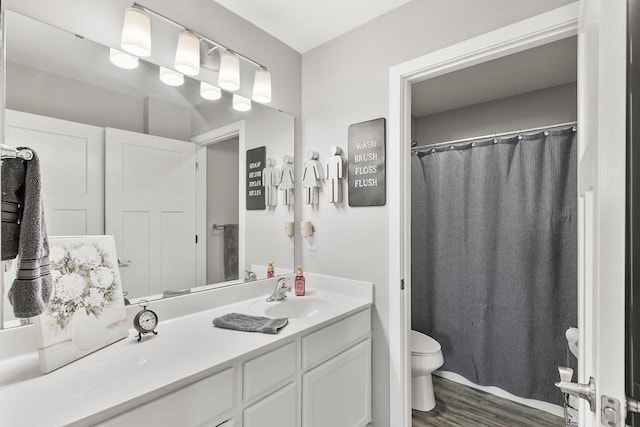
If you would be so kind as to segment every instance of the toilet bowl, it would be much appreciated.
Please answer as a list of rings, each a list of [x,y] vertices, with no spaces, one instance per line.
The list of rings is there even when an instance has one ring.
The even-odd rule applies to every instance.
[[[430,411],[436,406],[431,373],[443,365],[444,360],[440,344],[433,338],[419,332],[411,330],[411,361],[412,383],[412,408],[421,411]]]

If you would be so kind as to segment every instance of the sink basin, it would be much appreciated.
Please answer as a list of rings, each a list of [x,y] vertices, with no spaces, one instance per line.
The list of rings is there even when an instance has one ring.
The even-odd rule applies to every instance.
[[[254,304],[251,311],[256,312],[260,312],[265,316],[276,318],[305,318],[315,316],[327,310],[330,306],[329,302],[324,299],[312,297],[301,297],[275,302],[267,302],[261,301]]]

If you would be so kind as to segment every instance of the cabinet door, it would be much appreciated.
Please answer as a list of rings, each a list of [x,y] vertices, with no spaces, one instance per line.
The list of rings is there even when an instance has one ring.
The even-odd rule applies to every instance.
[[[297,405],[297,400],[296,383],[293,382],[251,406],[244,411],[244,427],[296,427],[299,423],[296,409]]]
[[[303,375],[302,415],[303,419],[302,427],[353,427],[364,426],[371,421],[371,340],[367,339],[341,354]]]

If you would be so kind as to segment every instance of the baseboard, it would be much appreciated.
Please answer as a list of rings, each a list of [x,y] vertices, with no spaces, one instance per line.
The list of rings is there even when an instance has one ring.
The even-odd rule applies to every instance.
[[[557,405],[546,402],[533,399],[529,399],[516,396],[500,388],[493,386],[483,386],[473,383],[457,373],[446,371],[436,371],[432,374],[446,379],[487,393],[527,406],[532,408],[541,410],[560,417],[564,416],[563,410],[562,406]]]

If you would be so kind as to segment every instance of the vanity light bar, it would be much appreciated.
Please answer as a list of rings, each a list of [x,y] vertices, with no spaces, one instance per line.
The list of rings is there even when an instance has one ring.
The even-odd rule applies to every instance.
[[[233,52],[237,56],[250,63],[260,68],[266,69],[266,67],[258,62],[246,56],[241,54],[235,50],[231,49],[224,45],[203,35],[184,26],[160,13],[141,4],[136,2],[134,2],[132,7],[140,9],[150,14],[152,14],[165,21],[184,31],[192,34],[213,47],[221,49],[225,51]]]

